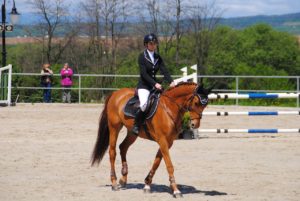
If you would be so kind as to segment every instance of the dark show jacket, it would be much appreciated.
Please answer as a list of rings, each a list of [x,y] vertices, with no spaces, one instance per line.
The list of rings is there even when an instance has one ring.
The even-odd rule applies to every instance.
[[[53,79],[53,76],[48,70],[42,69],[42,72],[47,74],[42,74],[41,77],[41,84],[43,84],[52,83]]]
[[[157,73],[159,69],[161,73],[164,77],[170,84],[173,80],[164,64],[164,63],[161,57],[156,53],[154,53],[154,63],[152,62],[148,53],[147,49],[146,49],[139,55],[138,62],[140,69],[140,78],[137,87],[139,89],[146,89],[151,90],[155,85],[158,82],[156,78],[156,73]]]

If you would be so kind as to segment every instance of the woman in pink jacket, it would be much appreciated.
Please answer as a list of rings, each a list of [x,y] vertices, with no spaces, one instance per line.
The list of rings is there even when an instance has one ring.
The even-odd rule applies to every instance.
[[[62,102],[64,103],[66,102],[71,103],[71,87],[73,83],[72,81],[73,71],[69,66],[68,63],[65,63],[63,68],[62,68],[60,72],[61,76],[61,86],[63,87],[62,94]]]

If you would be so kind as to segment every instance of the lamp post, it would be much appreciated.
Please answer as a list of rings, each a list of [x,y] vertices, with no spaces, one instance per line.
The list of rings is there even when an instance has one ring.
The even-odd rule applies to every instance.
[[[19,15],[20,15],[17,11],[16,7],[15,6],[15,0],[13,0],[13,7],[11,12],[10,15],[11,20],[10,21],[11,24],[7,24],[6,21],[6,0],[4,0],[4,1],[1,8],[2,12],[2,22],[1,26],[2,36],[2,65],[3,67],[6,66],[6,53],[7,55],[6,48],[6,32],[9,32],[13,30],[13,24],[17,23],[18,21]]]
[[[17,23],[20,14],[18,13],[16,8],[15,5],[15,0],[13,0],[13,6],[12,10],[10,14],[10,23],[12,24],[7,24],[6,21],[6,0],[3,0],[3,3],[1,7],[2,17],[2,22],[0,26],[0,29],[2,33],[2,67],[6,66],[6,54],[7,56],[6,47],[6,32],[10,32],[13,31],[13,24]],[[5,96],[4,83],[8,82],[7,81],[5,74],[3,74],[3,78],[5,79],[1,79],[2,84],[1,82],[2,94],[1,94],[4,98]]]

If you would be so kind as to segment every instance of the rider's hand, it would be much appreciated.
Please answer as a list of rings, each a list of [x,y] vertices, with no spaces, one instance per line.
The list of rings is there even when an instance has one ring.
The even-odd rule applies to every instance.
[[[162,88],[161,84],[157,83],[155,85],[156,90],[157,89],[162,90]]]
[[[173,80],[170,84],[170,87],[175,87],[176,85],[174,81]]]

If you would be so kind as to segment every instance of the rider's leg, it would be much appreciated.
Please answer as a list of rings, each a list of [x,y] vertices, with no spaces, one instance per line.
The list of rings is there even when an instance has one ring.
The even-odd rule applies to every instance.
[[[150,93],[149,90],[145,89],[138,89],[138,95],[140,103],[140,107],[137,112],[135,118],[134,125],[132,131],[133,133],[137,135],[139,131],[140,125],[144,120],[144,112],[147,106],[147,104],[148,98]]]

